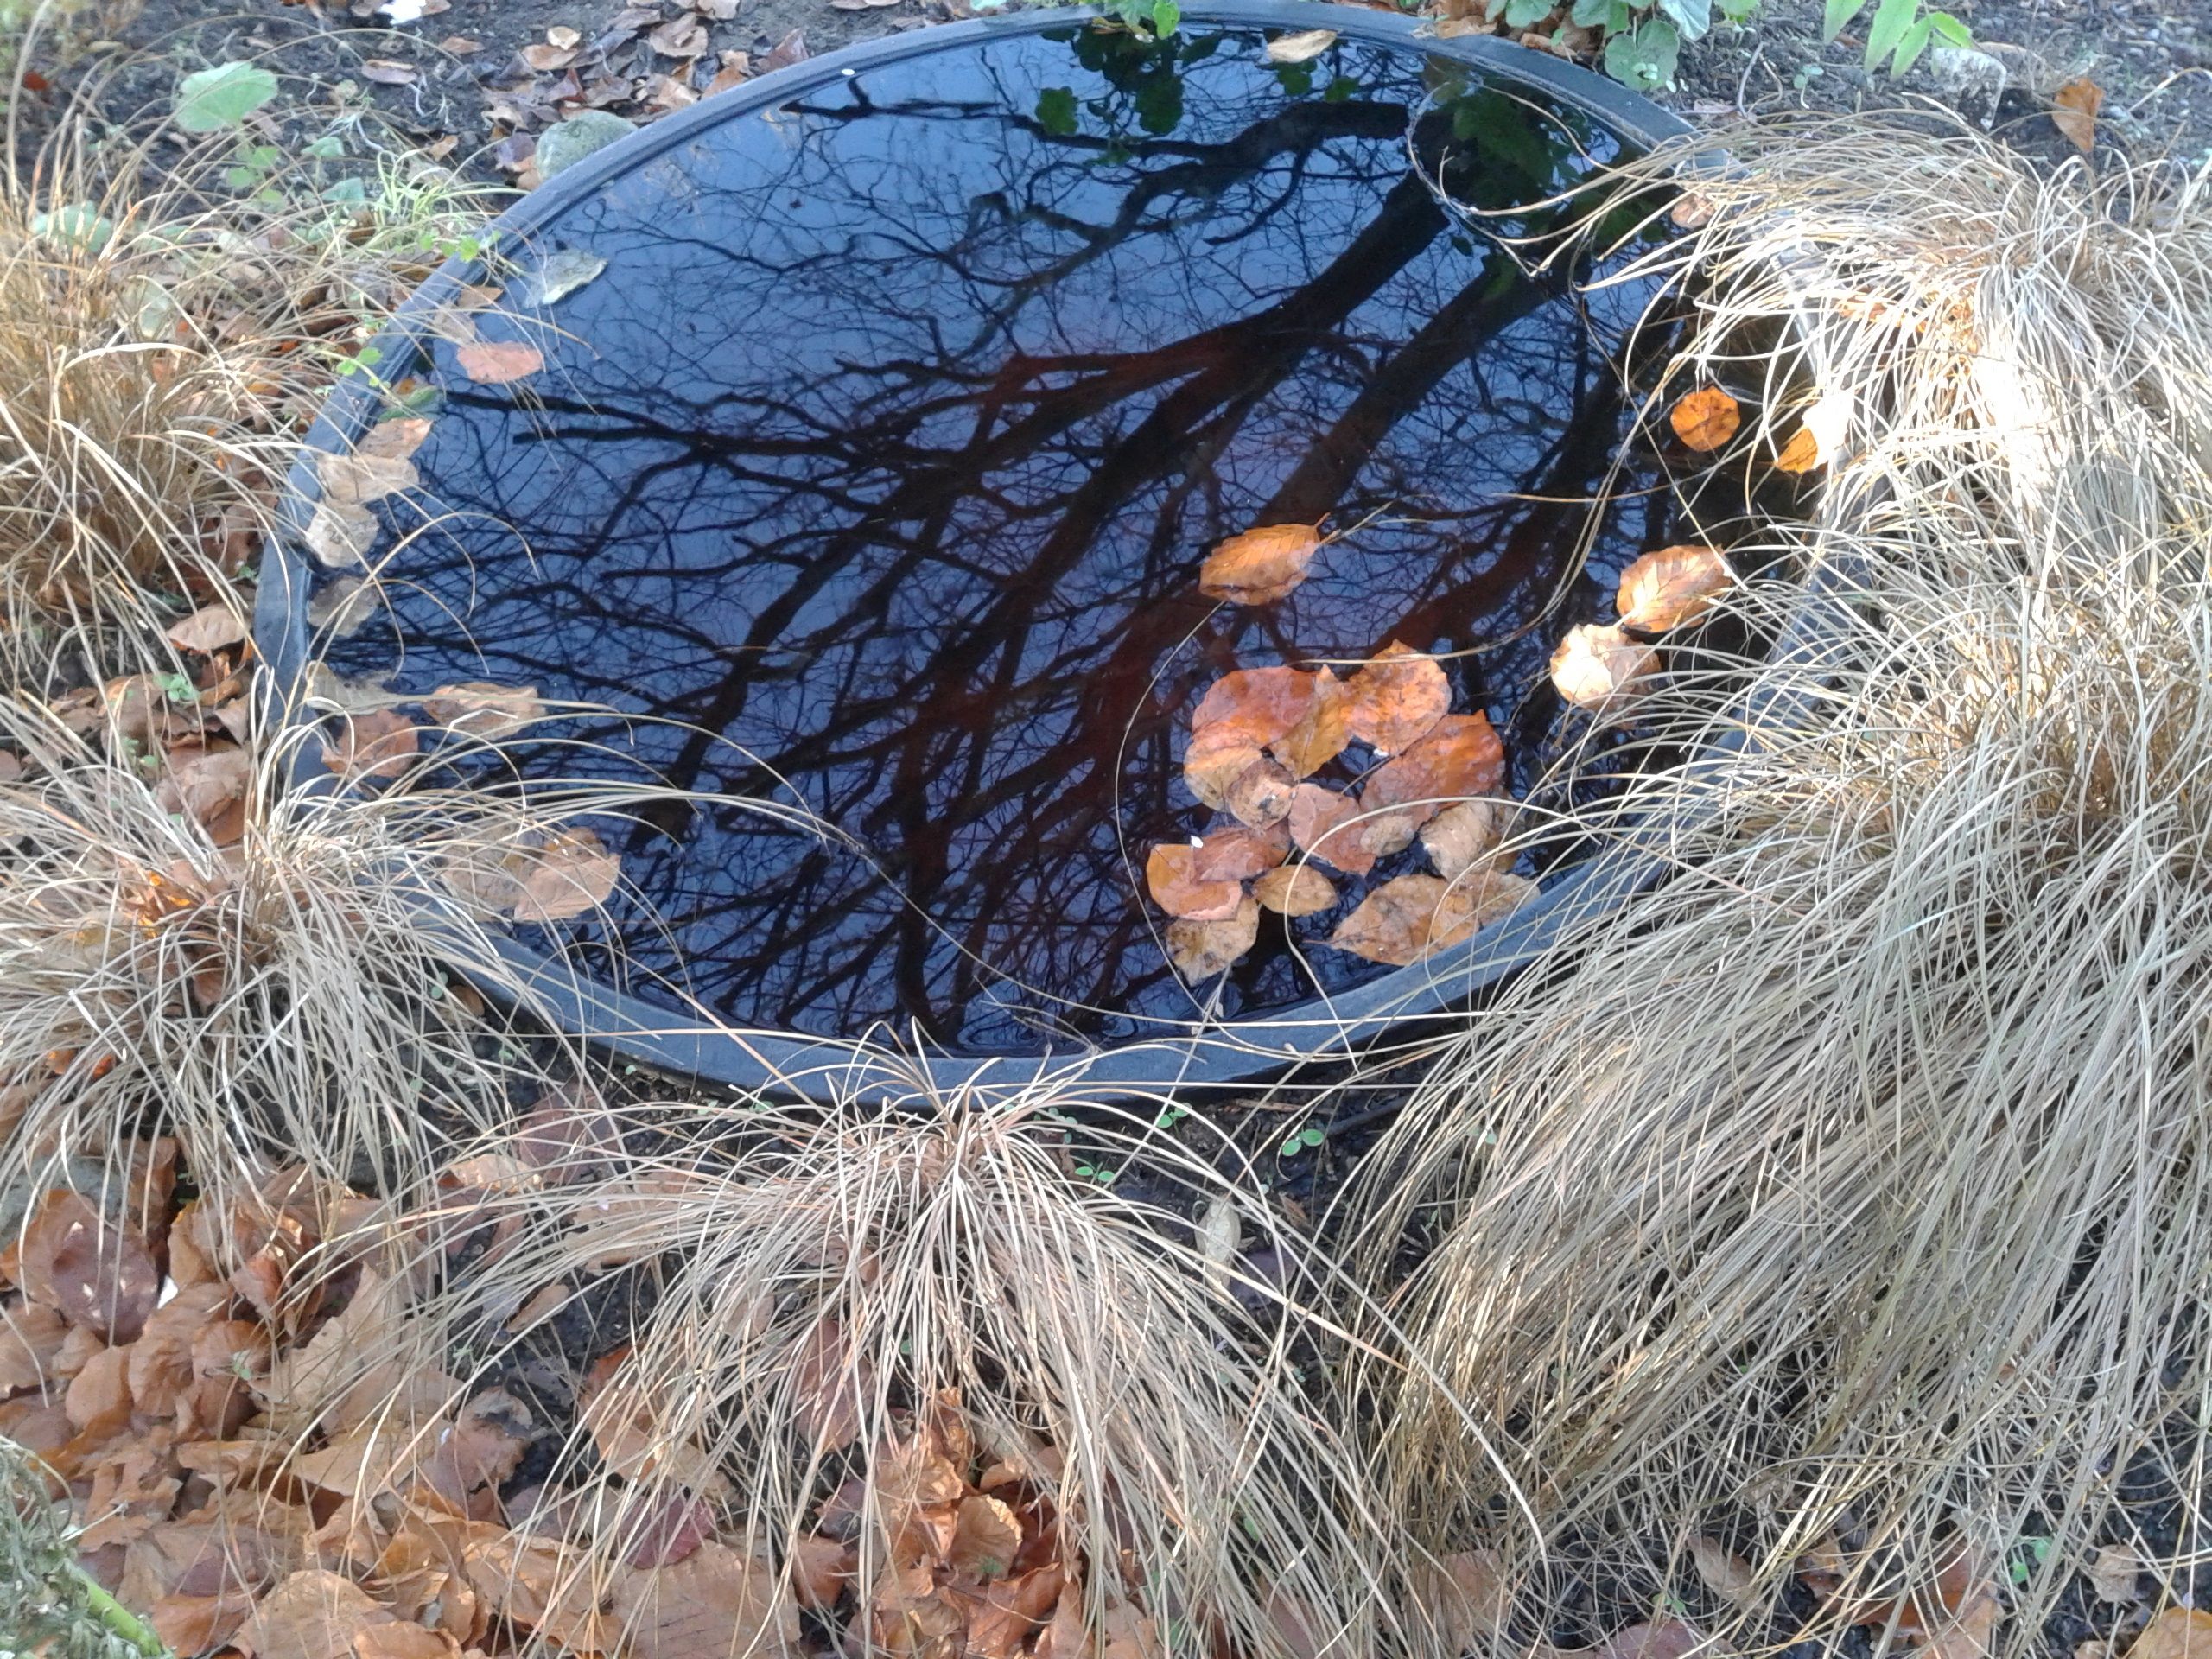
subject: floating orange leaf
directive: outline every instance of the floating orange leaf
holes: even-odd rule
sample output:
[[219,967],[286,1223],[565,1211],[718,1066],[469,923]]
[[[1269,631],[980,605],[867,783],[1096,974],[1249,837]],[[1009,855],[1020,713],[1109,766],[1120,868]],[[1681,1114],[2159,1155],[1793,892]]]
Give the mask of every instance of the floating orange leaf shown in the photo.
[[505,384],[534,374],[544,367],[543,355],[537,347],[519,342],[476,340],[456,347],[455,361],[470,380],[485,385]]
[[1572,629],[1551,657],[1550,671],[1554,687],[1568,702],[1593,712],[1611,712],[1632,702],[1659,668],[1659,656],[1650,646],[1629,638],[1618,626],[1585,624]]
[[1702,453],[1719,449],[1732,437],[1741,424],[1741,411],[1736,398],[1718,387],[1704,387],[1690,392],[1676,403],[1670,413],[1670,423],[1678,438],[1690,449]]
[[1825,393],[1808,409],[1798,429],[1777,455],[1775,465],[1777,471],[1799,475],[1831,461],[1841,449],[1848,434],[1853,403],[1847,393]]
[[1510,912],[1535,893],[1535,883],[1509,874],[1484,871],[1452,883],[1433,875],[1411,874],[1396,877],[1370,893],[1327,940],[1331,945],[1370,960],[1394,965],[1408,965],[1469,938],[1482,926]]
[[1293,842],[1302,850],[1349,875],[1363,875],[1371,869],[1376,855],[1362,845],[1359,831],[1351,826],[1360,815],[1358,803],[1351,798],[1314,785],[1300,785],[1294,791],[1287,820]]
[[1198,921],[1221,920],[1235,914],[1243,897],[1240,877],[1207,879],[1198,874],[1199,848],[1165,842],[1152,848],[1147,861],[1147,886],[1153,900],[1173,917]]
[[441,686],[423,702],[424,711],[433,724],[489,742],[513,734],[543,716],[543,708],[535,686],[516,687],[486,682],[466,682]]
[[1233,915],[1224,918],[1204,921],[1178,919],[1170,923],[1165,933],[1168,957],[1178,971],[1195,984],[1224,972],[1250,949],[1256,939],[1260,906],[1257,899],[1244,894]]
[[1263,747],[1289,734],[1309,714],[1320,680],[1318,671],[1284,666],[1232,671],[1210,687],[1192,715],[1192,729],[1194,736],[1202,734],[1231,734],[1255,747]]
[[550,833],[519,875],[522,890],[511,912],[519,922],[542,924],[575,918],[604,905],[611,897],[620,875],[620,856],[607,850],[594,832],[587,827]]
[[1196,730],[1184,760],[1184,781],[1198,800],[1211,807],[1224,808],[1229,789],[1244,772],[1265,759],[1262,747],[1237,728],[1225,725]]
[[1223,541],[1202,563],[1198,588],[1205,596],[1247,606],[1261,606],[1279,601],[1303,582],[1322,539],[1314,525],[1283,524],[1254,528]]
[[1333,884],[1313,866],[1303,862],[1294,865],[1285,864],[1264,874],[1254,883],[1253,895],[1262,907],[1294,918],[1313,914],[1332,907],[1339,897]]
[[1238,881],[1256,876],[1281,864],[1287,855],[1290,839],[1286,823],[1280,823],[1260,829],[1237,824],[1208,833],[1195,851],[1193,874],[1203,882]]
[[1283,820],[1287,815],[1297,781],[1287,769],[1273,760],[1263,760],[1245,769],[1224,792],[1223,804],[1243,824],[1262,829]]
[[1721,553],[1710,547],[1684,543],[1642,555],[1625,569],[1618,587],[1617,601],[1621,626],[1649,632],[1663,632],[1696,620],[1710,609],[1732,582],[1731,572]]
[[1496,793],[1504,782],[1503,747],[1485,714],[1442,716],[1428,733],[1375,772],[1368,779],[1361,796],[1362,806],[1370,810],[1404,805],[1419,810],[1423,820],[1456,801]]
[[1312,696],[1305,715],[1290,730],[1270,744],[1270,751],[1294,779],[1306,777],[1341,753],[1350,737],[1348,702],[1344,686],[1325,666],[1314,676]]
[[1346,682],[1349,734],[1386,753],[1396,753],[1427,734],[1450,709],[1451,685],[1441,666],[1433,658],[1394,641]]
[[1438,874],[1448,880],[1455,880],[1479,864],[1502,841],[1511,804],[1498,798],[1465,801],[1446,810],[1423,826],[1419,836]]

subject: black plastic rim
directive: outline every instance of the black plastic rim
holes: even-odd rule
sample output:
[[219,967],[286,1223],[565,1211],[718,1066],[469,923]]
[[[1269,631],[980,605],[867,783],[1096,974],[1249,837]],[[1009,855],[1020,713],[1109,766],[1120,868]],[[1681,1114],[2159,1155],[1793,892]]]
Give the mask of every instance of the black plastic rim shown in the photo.
[[[1560,876],[1537,899],[1456,947],[1343,993],[1252,1020],[1211,1025],[1114,1047],[1002,1058],[918,1052],[901,1046],[893,1033],[835,1039],[682,1020],[664,1009],[582,975],[570,964],[505,938],[499,943],[505,967],[539,1013],[576,1036],[650,1067],[750,1090],[823,1099],[1001,1098],[1042,1084],[1094,1101],[1249,1085],[1301,1062],[1348,1054],[1403,1021],[1446,1011],[1544,953],[1569,919],[1611,912],[1656,879],[1662,866],[1649,853],[1625,847],[1599,854]],[[499,246],[527,240],[609,181],[710,129],[868,68],[991,36],[1065,27],[1101,15],[1091,8],[1052,8],[931,28],[861,43],[782,69],[658,121],[572,165],[504,213],[486,234]],[[1311,0],[1207,0],[1184,9],[1188,22],[1293,30],[1325,29],[1362,41],[1452,60],[1585,112],[1643,149],[1688,135],[1688,124],[1629,89],[1546,54],[1484,35],[1441,39],[1419,35],[1421,19]],[[313,572],[296,546],[319,493],[315,455],[347,450],[376,413],[372,387],[352,381],[331,395],[289,478],[284,518],[291,533],[270,548],[257,598],[253,632],[281,709],[299,711],[313,632],[306,618]],[[479,262],[448,260],[401,308],[384,338],[406,340],[422,320],[482,273]],[[329,789],[336,783],[311,744],[302,745],[293,786]]]

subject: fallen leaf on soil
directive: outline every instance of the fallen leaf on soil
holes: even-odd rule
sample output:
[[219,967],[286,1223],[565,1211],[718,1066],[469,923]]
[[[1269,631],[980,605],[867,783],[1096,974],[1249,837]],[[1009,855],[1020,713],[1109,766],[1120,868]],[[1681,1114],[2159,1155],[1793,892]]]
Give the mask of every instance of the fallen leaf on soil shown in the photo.
[[1715,1594],[1738,1607],[1747,1606],[1758,1598],[1757,1579],[1750,1565],[1716,1539],[1700,1535],[1691,1540],[1692,1560],[1701,1581]]
[[129,1354],[125,1347],[108,1347],[92,1355],[71,1380],[63,1396],[63,1405],[72,1426],[89,1442],[106,1439],[129,1426],[132,1403],[128,1384]]
[[800,1637],[797,1604],[772,1567],[712,1541],[679,1564],[624,1575],[616,1581],[607,1611],[609,1625],[626,1634],[624,1652],[633,1659],[726,1659],[731,1654],[794,1651]]
[[1478,872],[1455,883],[1418,873],[1399,876],[1370,892],[1327,941],[1330,945],[1375,962],[1406,966],[1465,940],[1482,926],[1509,913],[1535,893],[1535,884],[1522,878],[1496,872]]
[[[468,1547],[466,1567],[467,1583],[479,1596],[508,1619],[533,1630],[551,1643],[588,1653],[603,1651],[613,1641],[600,1615],[600,1599],[594,1592],[589,1564],[578,1552],[553,1541],[509,1534],[488,1538]],[[724,1651],[741,1651],[731,1646],[728,1626],[723,1627]]]
[[2192,1609],[2168,1608],[2149,1621],[2127,1650],[2126,1659],[2202,1659],[2212,1653],[2212,1612]]
[[839,1320],[825,1315],[796,1346],[789,1364],[794,1397],[794,1421],[815,1446],[825,1453],[842,1448],[858,1437],[864,1418],[865,1404],[874,1390],[874,1371],[868,1354],[854,1351]]
[[172,752],[167,767],[155,792],[156,803],[166,811],[183,814],[203,827],[218,846],[235,844],[245,834],[243,805],[252,786],[255,759],[249,750],[234,747],[215,751]]
[[952,1542],[945,1553],[945,1563],[955,1573],[980,1581],[1000,1578],[1010,1570],[1021,1548],[1024,1530],[1014,1510],[1001,1500],[985,1496],[969,1496],[960,1501]]
[[1372,867],[1376,855],[1364,847],[1357,822],[1361,817],[1359,804],[1352,798],[1316,785],[1302,784],[1294,791],[1287,820],[1293,842],[1305,852],[1349,875],[1364,875]]
[[1448,1554],[1434,1563],[1424,1561],[1416,1567],[1412,1585],[1414,1598],[1443,1642],[1443,1650],[1459,1655],[1491,1652],[1510,1610],[1512,1596],[1495,1554],[1487,1549]]
[[1291,729],[1269,745],[1270,752],[1294,779],[1306,778],[1342,752],[1350,737],[1349,710],[1344,686],[1325,666],[1313,677],[1313,694],[1306,713]]
[[1297,782],[1287,768],[1272,760],[1263,759],[1251,765],[1236,776],[1224,792],[1222,804],[1243,825],[1262,830],[1287,817]]
[[1733,436],[1742,423],[1740,409],[1736,398],[1718,387],[1706,387],[1691,391],[1675,404],[1669,414],[1670,423],[1677,437],[1691,450],[1704,453],[1719,448]]
[[792,1567],[795,1589],[803,1605],[825,1611],[832,1607],[857,1571],[857,1550],[849,1543],[818,1534],[810,1534],[798,1540],[793,1553]]
[[1281,864],[1287,855],[1290,841],[1286,826],[1280,823],[1259,829],[1237,824],[1208,832],[1195,852],[1192,873],[1199,881],[1237,881],[1258,876]]
[[2135,1600],[2137,1583],[2145,1566],[2133,1550],[2125,1546],[2107,1546],[2101,1549],[2088,1571],[2094,1593],[2102,1601],[2123,1604]]
[[685,15],[664,23],[647,33],[647,41],[655,51],[671,57],[687,60],[696,59],[707,52],[709,42],[708,30],[697,17]]
[[1338,37],[1336,31],[1325,29],[1315,29],[1296,32],[1269,40],[1265,49],[1268,60],[1280,64],[1302,63],[1318,56],[1334,44]]
[[427,717],[438,727],[491,742],[514,734],[543,716],[544,710],[536,686],[514,687],[480,681],[442,685],[422,702]]
[[20,1305],[0,1308],[0,1396],[25,1389],[40,1387],[47,1379],[53,1359],[67,1332],[59,1313],[44,1306]]
[[1448,880],[1456,880],[1482,861],[1503,839],[1511,804],[1499,797],[1465,801],[1446,810],[1421,828],[1420,838],[1438,874]]
[[545,365],[543,354],[537,347],[520,342],[480,340],[456,347],[455,361],[465,375],[476,384],[493,385],[505,384],[537,372]]
[[1426,734],[1449,709],[1452,689],[1442,668],[1433,658],[1394,641],[1345,683],[1347,724],[1350,734],[1385,753],[1395,753]]
[[519,55],[531,70],[541,73],[549,73],[566,68],[575,62],[578,54],[576,48],[572,46],[564,48],[548,42],[526,45],[520,48]]
[[756,72],[765,74],[806,60],[810,54],[802,29],[794,29],[784,35],[763,58]]
[[1707,546],[1683,544],[1646,553],[1633,562],[1622,575],[1616,595],[1621,626],[1648,632],[1664,632],[1697,620],[1710,609],[1732,582],[1730,569],[1719,551]]
[[327,568],[341,568],[360,563],[378,538],[381,529],[374,515],[360,506],[325,500],[317,505],[303,537],[309,550]]
[[370,1625],[355,1633],[353,1643],[353,1659],[455,1659],[461,1651],[459,1641],[448,1632],[430,1630],[410,1619]]
[[1704,1636],[1681,1620],[1672,1620],[1630,1624],[1605,1639],[1591,1650],[1592,1659],[1681,1659],[1707,1645]]
[[51,1192],[24,1228],[19,1242],[16,1277],[27,1300],[56,1311],[65,1320],[118,1344],[137,1338],[158,1298],[162,1277],[149,1252],[135,1235],[112,1223],[79,1194],[58,1189]]
[[372,58],[362,60],[359,67],[364,79],[380,84],[394,86],[413,85],[418,79],[418,73],[412,66],[398,60]]
[[1235,914],[1243,899],[1242,876],[1208,880],[1196,873],[1200,849],[1188,845],[1165,842],[1152,848],[1147,861],[1147,887],[1154,903],[1173,917],[1198,921],[1221,920]]
[[1263,874],[1253,885],[1253,897],[1265,908],[1294,918],[1317,913],[1336,905],[1338,896],[1334,885],[1311,864],[1284,865]]
[[1775,465],[1777,471],[1799,475],[1829,462],[1841,449],[1849,431],[1853,401],[1847,392],[1823,393],[1807,410],[1798,429],[1777,456]]
[[317,456],[317,470],[324,500],[344,505],[362,506],[397,492],[417,487],[420,477],[411,460],[363,454],[358,451],[352,454],[324,453]]
[[1372,773],[1363,786],[1360,804],[1367,810],[1402,805],[1417,810],[1424,821],[1455,801],[1497,793],[1504,780],[1503,747],[1486,715],[1479,714],[1443,716],[1427,733]]
[[1562,697],[1573,705],[1597,713],[1612,712],[1632,703],[1644,688],[1643,683],[1659,670],[1659,655],[1650,645],[1631,639],[1618,626],[1585,624],[1572,629],[1554,652],[1550,664],[1551,679]]
[[2067,139],[2085,154],[2094,149],[2096,134],[2095,121],[2105,98],[2102,87],[2088,77],[2077,77],[2064,83],[2052,94],[2051,122]]
[[1200,592],[1209,597],[1245,606],[1268,605],[1284,597],[1306,581],[1312,561],[1323,542],[1316,528],[1306,524],[1262,526],[1233,536],[1221,543],[1202,564],[1198,582]]
[[249,635],[245,620],[229,605],[217,604],[206,607],[168,628],[167,639],[180,649],[209,655],[243,643]]
[[522,892],[512,908],[518,921],[541,925],[575,918],[607,903],[620,878],[620,856],[607,850],[596,833],[587,827],[550,833],[543,846],[532,855],[520,877]]
[[1186,980],[1196,984],[1222,973],[1244,955],[1256,940],[1260,907],[1258,899],[1245,894],[1233,914],[1223,919],[1199,921],[1179,919],[1171,921],[1166,931],[1166,946],[1171,963]]
[[353,1633],[370,1625],[391,1622],[394,1617],[352,1581],[334,1573],[313,1568],[293,1573],[260,1601],[238,1633],[236,1644],[253,1659],[352,1659]]

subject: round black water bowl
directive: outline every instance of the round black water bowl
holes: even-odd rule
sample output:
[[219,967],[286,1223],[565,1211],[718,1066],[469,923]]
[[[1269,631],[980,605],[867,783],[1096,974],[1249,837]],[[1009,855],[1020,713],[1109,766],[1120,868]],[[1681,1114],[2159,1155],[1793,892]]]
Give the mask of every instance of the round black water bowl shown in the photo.
[[[1643,873],[1604,857],[1541,869],[1539,899],[1417,968],[1386,969],[1321,944],[1343,912],[1268,925],[1224,978],[1188,987],[1168,965],[1140,874],[1149,846],[1208,827],[1179,771],[1193,706],[1231,668],[1365,658],[1395,639],[1448,659],[1457,712],[1486,714],[1504,740],[1510,788],[1523,792],[1573,734],[1545,674],[1552,644],[1575,621],[1608,618],[1617,575],[1640,551],[1682,537],[1663,455],[1631,436],[1623,340],[1648,296],[1564,266],[1533,275],[1438,194],[1533,234],[1551,226],[1541,203],[1599,166],[1680,130],[1647,102],[1568,65],[1490,39],[1423,39],[1411,19],[1329,5],[1197,5],[1158,43],[1054,10],[919,31],[795,66],[666,119],[557,175],[500,220],[486,260],[441,270],[327,411],[294,480],[302,516],[314,510],[316,452],[342,451],[385,416],[429,414],[415,487],[374,502],[381,610],[343,637],[317,626],[348,573],[295,548],[271,557],[256,633],[281,685],[317,663],[404,699],[486,680],[616,712],[563,721],[524,771],[663,778],[715,799],[602,825],[635,892],[558,940],[518,928],[510,959],[580,1031],[659,1067],[812,1093],[1080,1077],[1100,1093],[1243,1081],[1462,1000],[1540,949],[1567,906],[1621,902]],[[1338,530],[1306,584],[1277,605],[1223,607],[1197,594],[1198,563],[1226,535],[1324,517]],[[473,381],[457,360],[455,311],[488,284],[500,295],[462,327],[542,354],[542,370],[502,385]],[[1319,28],[1338,38],[1304,63],[1270,60],[1269,39]],[[1421,860],[1417,845],[1345,887],[1344,903]],[[748,799],[804,809],[834,834],[747,809]],[[1373,757],[1350,751],[1324,776],[1341,785]]]

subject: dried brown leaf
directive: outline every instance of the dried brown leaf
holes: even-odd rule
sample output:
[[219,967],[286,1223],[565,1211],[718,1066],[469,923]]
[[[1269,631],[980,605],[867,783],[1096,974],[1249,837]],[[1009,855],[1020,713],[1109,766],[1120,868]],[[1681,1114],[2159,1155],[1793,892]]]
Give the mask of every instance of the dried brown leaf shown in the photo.
[[550,833],[543,847],[534,852],[520,875],[521,894],[512,908],[517,920],[542,925],[580,917],[607,903],[620,878],[620,856],[607,849],[596,834],[588,827]]
[[309,550],[326,568],[340,569],[360,564],[375,543],[381,529],[375,516],[361,506],[325,500],[318,504],[303,537]]
[[1422,1562],[1416,1570],[1412,1585],[1416,1602],[1443,1643],[1440,1650],[1456,1654],[1484,1654],[1496,1650],[1512,1604],[1512,1594],[1496,1555],[1487,1549],[1449,1554],[1433,1562]]
[[1242,898],[1235,912],[1226,918],[1208,921],[1172,920],[1166,930],[1166,948],[1172,964],[1187,981],[1196,984],[1222,973],[1241,958],[1256,940],[1260,908],[1258,901],[1249,894]]
[[229,604],[219,603],[207,606],[168,628],[167,639],[179,649],[209,655],[245,643],[248,636],[248,626],[243,617]]
[[1367,810],[1401,806],[1419,810],[1424,821],[1455,801],[1495,794],[1504,783],[1503,747],[1484,714],[1442,716],[1429,732],[1370,774],[1362,791],[1361,805]]
[[1315,29],[1294,32],[1271,39],[1264,50],[1269,61],[1280,64],[1302,63],[1318,56],[1334,44],[1338,37],[1336,31],[1325,29]]
[[1202,563],[1198,582],[1200,592],[1209,597],[1245,606],[1262,606],[1280,601],[1304,582],[1322,540],[1313,525],[1282,524],[1254,528],[1224,540]]
[[1213,734],[1231,734],[1253,747],[1263,747],[1287,736],[1309,715],[1320,683],[1320,672],[1286,665],[1232,671],[1210,686],[1191,718],[1193,740]]
[[1718,1540],[1700,1534],[1691,1540],[1692,1561],[1700,1580],[1713,1593],[1739,1607],[1749,1606],[1758,1597],[1758,1579],[1750,1565]]
[[357,450],[352,454],[324,452],[317,454],[317,471],[324,501],[347,506],[363,506],[388,495],[419,486],[419,476],[412,461],[405,458],[361,453]]
[[1691,450],[1704,453],[1721,448],[1735,434],[1741,424],[1741,411],[1736,398],[1717,386],[1695,389],[1675,404],[1669,419],[1676,436]]
[[1651,646],[1630,638],[1618,626],[1584,624],[1571,630],[1554,652],[1550,664],[1551,679],[1561,696],[1576,706],[1597,713],[1613,713],[1635,702],[1661,667],[1658,654]]
[[1361,810],[1355,798],[1314,785],[1302,784],[1294,791],[1287,820],[1294,843],[1303,851],[1349,875],[1363,875],[1371,868],[1376,855],[1363,845],[1357,821]]
[[2175,1607],[2166,1609],[2150,1620],[2126,1651],[2126,1659],[2204,1659],[2212,1655],[2212,1611]]
[[1346,682],[1349,734],[1386,753],[1395,753],[1427,734],[1449,709],[1452,689],[1443,669],[1433,658],[1394,641]]
[[162,1277],[144,1245],[135,1234],[108,1219],[79,1194],[58,1189],[50,1192],[25,1226],[18,1244],[17,1283],[28,1300],[54,1310],[71,1324],[118,1344],[135,1340],[155,1307]]
[[1288,770],[1272,760],[1262,759],[1250,765],[1232,781],[1224,793],[1222,804],[1240,823],[1255,829],[1265,829],[1287,818],[1297,784]]
[[349,1580],[328,1571],[308,1569],[293,1573],[260,1601],[237,1634],[237,1645],[252,1659],[353,1659],[353,1640],[356,1630],[392,1621],[393,1616]]
[[2059,86],[2052,95],[2051,121],[2063,136],[2085,154],[2093,150],[2096,141],[2096,119],[2106,97],[2101,87],[2088,77],[2075,77]]
[[1260,745],[1248,739],[1241,731],[1225,726],[1195,731],[1182,765],[1185,782],[1195,798],[1210,807],[1224,807],[1229,789],[1243,772],[1266,758]]
[[958,1504],[957,1525],[950,1548],[945,1552],[946,1565],[957,1574],[978,1581],[1002,1577],[1011,1569],[1022,1547],[1024,1529],[1014,1510],[1001,1500],[985,1496],[964,1497]]
[[1154,846],[1147,855],[1146,874],[1147,890],[1154,902],[1171,916],[1197,921],[1219,920],[1235,914],[1243,897],[1240,877],[1206,880],[1196,873],[1200,849],[1186,844],[1165,842]]
[[727,1659],[730,1654],[774,1653],[796,1649],[799,1636],[797,1603],[776,1572],[765,1562],[745,1556],[721,1542],[710,1541],[683,1561],[664,1567],[628,1573],[617,1580],[608,1607],[609,1624],[626,1633],[625,1653],[632,1659]]
[[395,709],[384,709],[343,716],[336,729],[336,740],[321,745],[323,764],[347,781],[396,779],[405,774],[422,751],[416,722]]
[[1621,626],[1649,632],[1663,632],[1698,620],[1710,609],[1731,584],[1732,575],[1723,555],[1711,547],[1684,543],[1642,555],[1624,571],[1618,588],[1617,602]]
[[1422,874],[1402,874],[1370,893],[1326,942],[1332,946],[1375,962],[1406,966],[1465,940],[1482,926],[1509,913],[1534,893],[1535,883],[1508,874],[1479,870],[1455,883]]
[[427,437],[433,424],[429,416],[412,416],[382,420],[369,429],[354,445],[355,456],[387,461],[407,462]]
[[1302,862],[1294,865],[1284,865],[1263,874],[1253,885],[1253,896],[1262,907],[1294,918],[1317,913],[1336,905],[1338,896],[1333,883],[1310,864]]
[[538,372],[545,366],[543,353],[535,346],[522,342],[477,340],[455,347],[455,362],[469,380],[484,385],[506,384]]
[[422,703],[427,716],[435,725],[486,741],[495,741],[518,733],[543,717],[544,709],[536,686],[511,686],[486,682],[464,682],[441,686]]
[[2131,1548],[2122,1545],[2101,1548],[2089,1567],[2088,1574],[2094,1593],[2102,1601],[2124,1605],[2136,1599],[2138,1582],[2145,1565]]
[[1311,700],[1303,717],[1289,730],[1270,745],[1270,752],[1294,779],[1307,777],[1342,752],[1350,737],[1350,709],[1344,686],[1325,666],[1314,674]]
[[1281,864],[1289,851],[1289,836],[1286,824],[1281,823],[1259,829],[1236,824],[1208,832],[1197,849],[1192,873],[1201,881],[1236,881],[1256,876]]
[[1459,878],[1483,861],[1503,841],[1511,810],[1510,802],[1494,797],[1463,802],[1448,808],[1421,827],[1420,838],[1437,874],[1449,881]]

